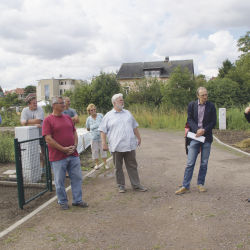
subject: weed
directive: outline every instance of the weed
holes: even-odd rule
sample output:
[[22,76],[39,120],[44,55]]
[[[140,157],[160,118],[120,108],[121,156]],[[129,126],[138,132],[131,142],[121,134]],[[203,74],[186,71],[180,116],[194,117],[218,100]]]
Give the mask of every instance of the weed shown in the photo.
[[160,249],[162,247],[160,246],[162,245],[158,244],[154,246],[153,249]]
[[56,245],[55,244],[54,248],[58,248],[62,245],[60,244]]
[[35,231],[35,229],[33,228],[29,228],[26,230],[31,231]]
[[236,245],[239,249],[240,248],[244,246],[242,243],[240,243]]

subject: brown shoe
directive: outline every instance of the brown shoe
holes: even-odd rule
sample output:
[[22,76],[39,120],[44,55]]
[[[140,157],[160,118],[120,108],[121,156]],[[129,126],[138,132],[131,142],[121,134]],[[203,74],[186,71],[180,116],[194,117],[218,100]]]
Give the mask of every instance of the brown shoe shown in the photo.
[[179,195],[182,194],[190,192],[190,190],[185,188],[186,187],[181,187],[180,189],[175,192],[175,194]]
[[204,187],[204,185],[200,185],[202,184],[198,185],[198,188],[199,192],[205,192],[206,190]]

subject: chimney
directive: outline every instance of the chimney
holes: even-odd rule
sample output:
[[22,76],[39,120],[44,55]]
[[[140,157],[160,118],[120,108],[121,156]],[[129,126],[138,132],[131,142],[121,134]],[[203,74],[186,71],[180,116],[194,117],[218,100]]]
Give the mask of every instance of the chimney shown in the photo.
[[167,62],[169,61],[169,56],[166,56],[164,61]]
[[62,77],[62,74],[60,74],[59,77]]

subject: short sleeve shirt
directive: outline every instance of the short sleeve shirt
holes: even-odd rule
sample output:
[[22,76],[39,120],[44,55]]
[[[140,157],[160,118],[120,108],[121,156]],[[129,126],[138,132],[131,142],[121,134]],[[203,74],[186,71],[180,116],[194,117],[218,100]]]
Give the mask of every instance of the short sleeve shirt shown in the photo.
[[64,114],[69,115],[71,118],[77,115],[76,111],[74,109],[70,108],[67,110],[65,110],[61,113]]
[[96,119],[93,119],[90,115],[87,119],[86,122],[86,126],[89,130],[90,128],[90,139],[93,141],[101,141],[100,131],[98,131],[99,125],[101,124],[103,117],[104,116],[100,113],[97,113],[97,115]]
[[[51,135],[54,140],[59,144],[64,147],[74,146],[74,132],[76,132],[76,130],[71,118],[67,115],[62,114],[61,116],[57,116],[51,115],[47,116],[44,120],[42,130],[42,136]],[[49,152],[49,160],[52,161],[56,161],[64,159],[68,157],[66,154],[52,147],[48,144]],[[76,150],[74,153],[69,156],[78,156],[78,152]]]
[[[20,122],[21,121],[29,119],[39,119],[41,120],[40,124],[43,125],[44,116],[44,112],[42,107],[36,107],[38,108],[32,111],[28,108],[30,107],[27,107],[22,110]],[[42,136],[42,128],[39,128],[39,136]]]
[[121,112],[118,112],[114,109],[113,109],[105,115],[100,125],[98,130],[103,132],[107,134],[110,152],[125,152],[135,150],[137,145],[136,146],[136,141],[134,133],[134,129],[139,126],[139,125],[129,111],[124,109],[123,108]]

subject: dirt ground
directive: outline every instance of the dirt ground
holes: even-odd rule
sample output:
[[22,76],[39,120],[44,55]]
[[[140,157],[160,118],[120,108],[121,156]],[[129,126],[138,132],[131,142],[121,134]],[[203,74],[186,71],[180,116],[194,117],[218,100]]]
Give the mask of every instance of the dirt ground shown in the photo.
[[[1,183],[0,186],[0,232],[7,228],[30,213],[50,199],[56,195],[54,185],[53,188],[53,192],[49,192],[49,191],[30,202],[24,206],[23,210],[19,210],[18,199],[17,186],[4,185],[4,183]],[[91,151],[89,147],[87,150],[83,152],[80,156],[81,163],[83,176],[89,171],[94,164],[91,155]],[[4,172],[8,170],[15,170],[15,163],[0,163],[0,181],[5,181],[9,182],[8,177],[2,174]],[[70,184],[70,179],[67,177],[65,181],[65,187],[68,187]],[[53,179],[53,174],[52,177]]]
[[[8,235],[0,239],[1,249],[121,249],[127,250],[158,249],[201,249],[227,249],[250,249],[250,222],[249,215],[250,203],[246,202],[250,195],[250,183],[249,158],[244,155],[222,146],[216,142],[213,143],[209,162],[206,184],[207,192],[199,194],[196,184],[196,180],[198,173],[198,158],[191,186],[191,193],[179,196],[173,194],[182,183],[186,160],[184,149],[184,139],[183,132],[159,131],[140,129],[143,144],[137,150],[137,156],[141,185],[148,187],[148,191],[144,193],[134,191],[129,184],[129,180],[125,170],[127,192],[123,194],[118,193],[112,169],[100,174],[99,177],[83,182],[84,200],[89,203],[89,207],[85,209],[73,207],[67,211],[60,210],[58,204],[54,202]],[[224,135],[220,138],[217,133],[217,137],[221,140],[230,137]],[[67,192],[70,201],[72,199],[71,192]]]

